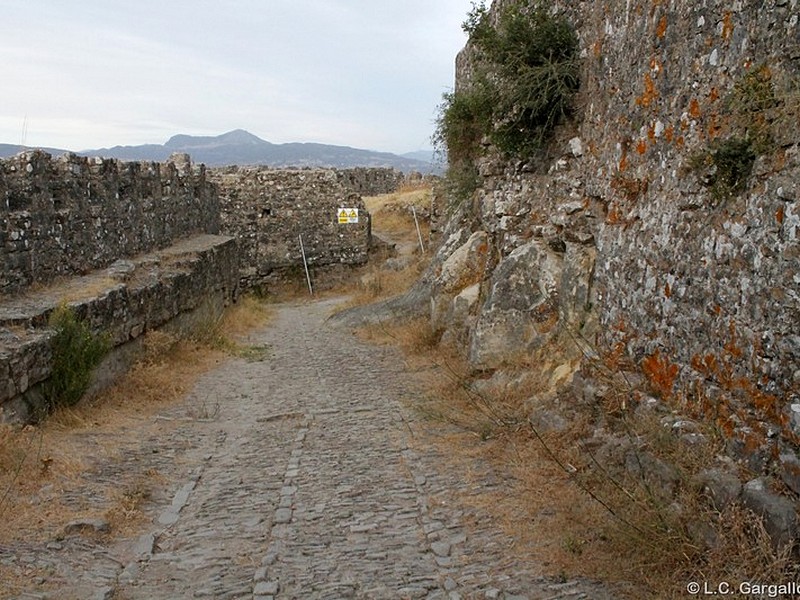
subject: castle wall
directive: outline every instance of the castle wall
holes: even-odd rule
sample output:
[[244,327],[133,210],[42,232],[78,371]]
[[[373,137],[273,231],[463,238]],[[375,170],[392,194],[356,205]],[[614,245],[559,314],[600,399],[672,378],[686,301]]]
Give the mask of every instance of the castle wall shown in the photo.
[[[792,456],[800,435],[800,239],[800,130],[800,6],[797,1],[741,2],[673,0],[669,2],[552,3],[552,10],[572,22],[579,39],[581,84],[573,118],[558,129],[546,158],[512,162],[492,151],[479,160],[480,186],[454,213],[444,232],[445,242],[435,263],[443,266],[433,281],[433,322],[464,347],[473,367],[491,371],[560,339],[584,339],[596,352],[610,354],[640,368],[663,396],[681,396],[692,415],[713,420],[758,471],[771,457]],[[474,55],[468,47],[458,58],[456,89],[468,89]],[[481,272],[459,277],[475,264]],[[492,5],[495,12],[509,0]]]
[[0,162],[0,294],[9,295],[23,291],[33,284],[46,285],[59,278],[82,274],[107,266],[119,258],[132,256],[167,246],[178,239],[197,233],[215,233],[219,231],[218,199],[214,188],[206,179],[204,166],[193,167],[184,154],[164,163],[126,163],[116,160],[80,157],[68,154],[54,159],[42,151],[30,151]]
[[[387,169],[359,169],[344,171],[328,169],[303,169],[283,170],[260,167],[230,167],[210,171],[209,178],[220,186],[221,226],[223,231],[238,238],[241,249],[243,286],[262,286],[275,271],[302,269],[301,236],[307,260],[311,267],[338,265],[360,265],[366,263],[371,241],[370,219],[361,196],[381,194],[397,187],[398,173]],[[358,209],[358,222],[339,223],[339,212],[341,208]]]

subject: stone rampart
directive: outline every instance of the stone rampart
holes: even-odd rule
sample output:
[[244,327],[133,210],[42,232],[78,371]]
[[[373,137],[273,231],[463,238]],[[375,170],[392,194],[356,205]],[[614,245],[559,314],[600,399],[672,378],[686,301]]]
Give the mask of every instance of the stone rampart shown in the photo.
[[374,168],[360,167],[335,171],[337,178],[342,185],[361,196],[374,196],[394,192],[403,182],[406,176],[402,173],[393,169],[385,168]]
[[[307,260],[311,267],[364,264],[367,260],[371,241],[370,217],[361,198],[361,194],[378,194],[397,186],[396,172],[384,169],[360,169],[348,171],[325,169],[306,169],[282,170],[263,167],[229,167],[209,171],[209,178],[219,185],[220,194],[222,231],[239,239],[242,265],[242,282],[245,287],[261,287],[277,272],[302,269],[301,236]],[[339,211],[343,208],[358,210],[358,218],[345,223],[339,221]]]
[[[313,170],[275,170],[264,168],[232,168],[217,170],[207,179],[205,166],[193,166],[187,155],[176,155],[164,164],[125,162],[67,155],[54,159],[42,151],[30,151],[0,163],[0,420],[25,421],[39,416],[46,407],[41,390],[50,373],[52,361],[48,317],[58,305],[66,303],[95,331],[108,335],[117,357],[128,352],[144,332],[184,319],[210,303],[217,309],[236,297],[241,281],[248,285],[263,285],[272,272],[302,269],[300,235],[310,267],[366,263],[370,244],[370,218],[360,197],[393,191],[404,177],[391,169]],[[222,227],[231,237],[216,236]]]
[[204,166],[192,166],[187,155],[175,155],[166,163],[132,163],[67,155],[54,159],[44,152],[31,151],[0,162],[0,382],[0,421],[24,422],[41,416],[47,408],[41,387],[50,375],[53,360],[50,341],[54,333],[48,326],[49,315],[61,304],[67,304],[93,331],[107,335],[113,350],[100,372],[111,372],[144,332],[187,319],[203,307],[217,311],[237,296],[239,254],[234,238],[219,236],[219,205],[216,187],[206,180]]
[[[680,1],[644,10],[622,2],[601,11],[589,3],[553,2],[553,10],[575,24],[581,48],[581,90],[576,105],[582,108],[573,123],[559,132],[558,155],[547,165],[512,163],[493,153],[479,162],[482,183],[467,214],[470,229],[484,231],[496,252],[482,277],[484,283],[468,327],[470,356],[479,367],[494,368],[513,347],[538,348],[563,326],[576,327],[597,316],[600,340],[607,348],[621,344],[637,363],[647,359],[672,373],[676,385],[700,379],[728,389],[743,401],[760,392],[771,396],[769,414],[756,410],[764,421],[800,423],[800,338],[795,325],[800,317],[800,239],[800,134],[796,125],[800,117],[800,10],[796,2],[728,3],[719,0],[702,3]],[[509,283],[527,278],[535,290],[511,310]],[[471,55],[468,49],[457,60],[457,89],[469,84]],[[471,233],[459,230],[467,219],[450,225],[456,249]],[[440,295],[438,315],[446,315],[455,290]],[[509,326],[513,339],[500,340],[496,323]],[[512,311],[520,327],[508,325]],[[539,267],[525,273],[532,260]]]
[[23,291],[32,284],[47,285],[58,278],[83,274],[107,266],[119,258],[133,256],[166,246],[186,236],[199,233],[216,233],[219,229],[219,208],[215,189],[206,179],[204,166],[192,167],[185,155],[179,155],[165,163],[126,163],[115,160],[79,157],[69,154],[53,159],[48,153],[32,150],[0,162],[0,295],[8,295]]
[[[558,129],[546,156],[529,161],[509,160],[491,149],[478,162],[481,183],[470,199],[454,210],[431,276],[433,323],[464,348],[473,367],[488,373],[558,342],[580,340],[595,351],[641,372],[651,391],[665,398],[680,398],[691,417],[708,420],[726,434],[731,451],[757,472],[773,470],[799,493],[797,448],[800,432],[800,210],[800,10],[797,2],[772,1],[761,3],[677,0],[669,3],[551,3],[552,13],[565,16],[579,36],[581,86],[573,118]],[[457,90],[468,90],[474,53],[468,48],[457,58]],[[495,12],[512,0],[494,2]]]
[[54,333],[48,326],[49,315],[64,303],[73,309],[77,318],[87,323],[93,331],[107,335],[113,350],[99,370],[115,375],[127,368],[126,356],[144,333],[200,313],[200,318],[212,319],[235,297],[238,284],[238,254],[235,240],[228,237],[202,234],[184,239],[169,247],[128,260],[120,260],[103,270],[0,302],[0,422],[25,422],[39,418],[47,412],[47,403],[42,391],[42,384],[50,375],[53,359],[50,341]]

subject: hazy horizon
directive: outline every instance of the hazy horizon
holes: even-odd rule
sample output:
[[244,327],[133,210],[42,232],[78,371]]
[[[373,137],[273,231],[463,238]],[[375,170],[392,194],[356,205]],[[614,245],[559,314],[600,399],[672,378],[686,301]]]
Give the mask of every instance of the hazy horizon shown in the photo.
[[471,6],[470,0],[443,0],[433,4],[419,0],[377,4],[359,0],[272,0],[268,6],[254,0],[236,0],[223,4],[208,1],[159,3],[143,0],[134,7],[115,0],[89,0],[76,6],[34,0],[4,6],[0,71],[4,84],[4,101],[0,113],[0,143],[81,150],[165,143],[172,135],[215,136],[241,128],[270,143],[320,143],[402,154],[430,149],[437,107],[443,93],[453,86],[455,56],[467,40],[460,26]]

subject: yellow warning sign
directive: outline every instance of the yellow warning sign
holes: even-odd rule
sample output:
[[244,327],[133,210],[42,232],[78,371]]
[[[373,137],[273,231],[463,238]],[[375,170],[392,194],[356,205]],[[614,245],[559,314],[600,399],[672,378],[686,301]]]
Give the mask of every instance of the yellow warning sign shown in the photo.
[[337,212],[338,223],[340,224],[359,223],[358,208],[339,208]]

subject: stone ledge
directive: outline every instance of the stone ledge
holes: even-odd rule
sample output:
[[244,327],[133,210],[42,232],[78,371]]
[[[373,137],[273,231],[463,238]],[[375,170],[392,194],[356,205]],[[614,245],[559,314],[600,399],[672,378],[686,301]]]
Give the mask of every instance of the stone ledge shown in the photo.
[[0,299],[0,421],[23,422],[30,420],[42,406],[44,400],[39,389],[50,373],[52,359],[49,342],[53,332],[47,328],[48,316],[61,304],[65,303],[74,309],[78,317],[88,322],[93,330],[109,335],[115,354],[147,331],[158,328],[203,306],[209,306],[217,310],[236,298],[238,290],[238,253],[235,238],[213,235],[198,235],[183,240],[167,248],[127,260],[118,261],[106,269],[17,297]]

